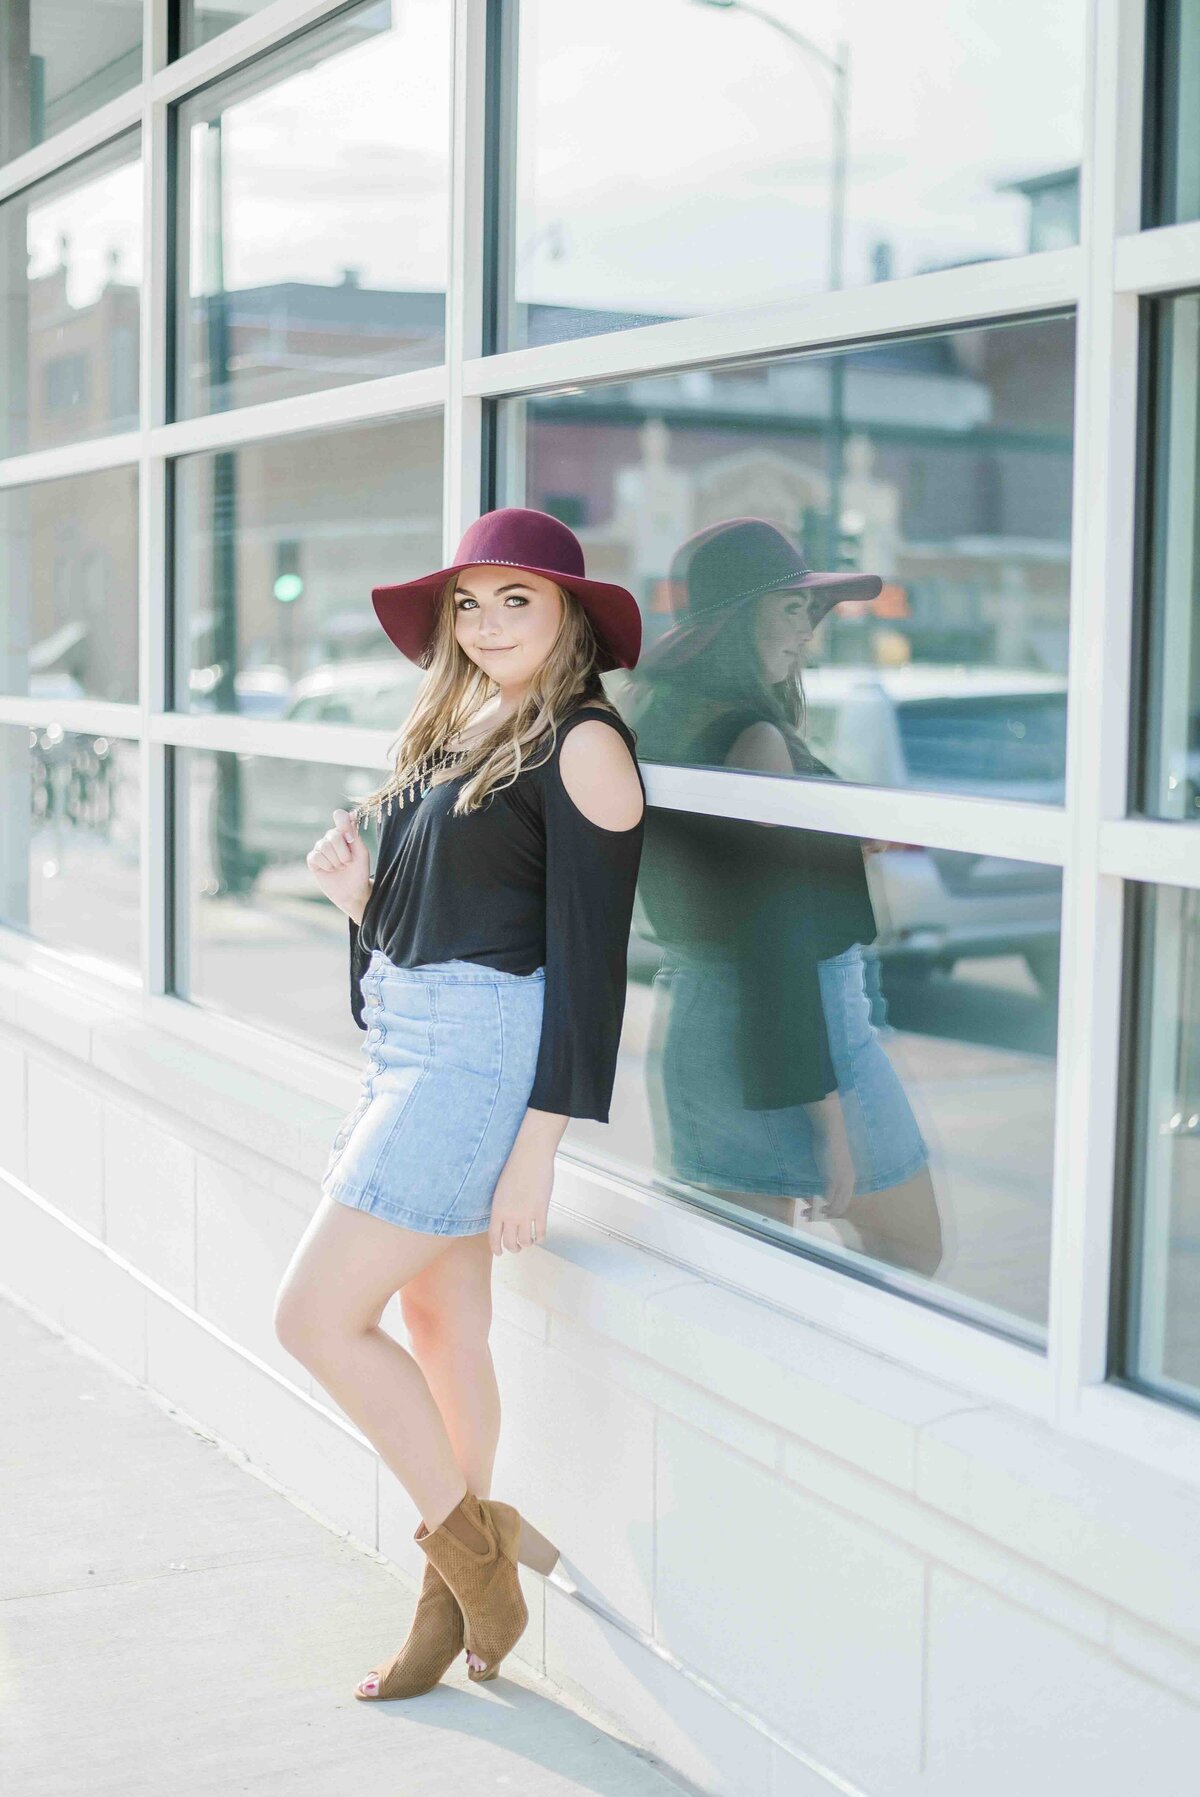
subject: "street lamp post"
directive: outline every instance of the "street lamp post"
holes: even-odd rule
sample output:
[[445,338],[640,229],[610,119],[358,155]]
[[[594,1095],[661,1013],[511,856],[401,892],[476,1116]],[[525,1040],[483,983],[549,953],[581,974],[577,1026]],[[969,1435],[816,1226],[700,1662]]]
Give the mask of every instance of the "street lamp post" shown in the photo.
[[[845,215],[848,147],[849,44],[839,41],[837,56],[832,56],[801,31],[745,0],[693,0],[697,4],[720,10],[740,10],[768,24],[830,76],[832,85],[833,125],[833,148],[831,178],[829,263],[831,292],[841,289],[844,281]],[[827,448],[829,492],[826,565],[836,567],[841,531],[841,494],[843,470],[844,362],[841,353],[834,353],[830,369],[830,410]]]

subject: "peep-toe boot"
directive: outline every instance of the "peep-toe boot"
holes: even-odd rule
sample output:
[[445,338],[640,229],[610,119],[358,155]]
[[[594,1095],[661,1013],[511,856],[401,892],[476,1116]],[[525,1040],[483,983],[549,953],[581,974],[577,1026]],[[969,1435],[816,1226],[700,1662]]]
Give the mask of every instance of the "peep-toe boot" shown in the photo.
[[478,1552],[465,1544],[442,1523],[430,1532],[422,1519],[413,1537],[456,1597],[463,1616],[465,1649],[482,1664],[467,1668],[472,1682],[484,1682],[494,1677],[503,1659],[520,1638],[528,1624],[528,1611],[517,1570],[518,1557],[547,1573],[558,1558],[556,1549],[526,1523],[514,1506],[492,1499],[480,1499],[468,1490],[457,1508],[487,1544]]
[[407,1640],[390,1660],[374,1668],[361,1682],[377,1679],[375,1691],[355,1690],[355,1696],[367,1702],[419,1696],[432,1689],[441,1679],[464,1646],[463,1615],[455,1595],[430,1560],[426,1559],[422,1584]]

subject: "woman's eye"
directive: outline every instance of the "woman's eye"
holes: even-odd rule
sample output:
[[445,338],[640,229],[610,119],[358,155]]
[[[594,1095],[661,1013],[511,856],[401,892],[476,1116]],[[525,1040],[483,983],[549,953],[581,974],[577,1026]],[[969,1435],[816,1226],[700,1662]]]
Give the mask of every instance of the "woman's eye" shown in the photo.
[[[507,596],[505,603],[515,600],[520,607],[530,604],[528,598],[516,594]],[[474,600],[469,598],[456,602],[455,610],[461,611],[475,604]]]

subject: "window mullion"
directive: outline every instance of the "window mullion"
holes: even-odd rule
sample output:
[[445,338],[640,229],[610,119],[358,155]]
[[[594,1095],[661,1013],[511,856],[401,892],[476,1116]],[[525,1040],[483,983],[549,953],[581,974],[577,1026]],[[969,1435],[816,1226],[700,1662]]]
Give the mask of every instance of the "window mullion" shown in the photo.
[[1063,894],[1063,942],[1048,1349],[1058,1415],[1069,1422],[1085,1389],[1106,1377],[1119,1039],[1123,884],[1100,868],[1101,826],[1126,814],[1136,454],[1138,298],[1115,290],[1115,240],[1138,224],[1144,0],[1095,0],[1089,12],[1081,225],[1085,272],[1078,315],[1070,630],[1066,861]]
[[447,281],[446,355],[447,367],[443,515],[445,555],[448,562],[467,527],[478,515],[481,499],[483,400],[463,393],[463,362],[478,357],[482,346],[484,289],[486,119],[485,115],[487,0],[455,0],[452,41],[450,233]]

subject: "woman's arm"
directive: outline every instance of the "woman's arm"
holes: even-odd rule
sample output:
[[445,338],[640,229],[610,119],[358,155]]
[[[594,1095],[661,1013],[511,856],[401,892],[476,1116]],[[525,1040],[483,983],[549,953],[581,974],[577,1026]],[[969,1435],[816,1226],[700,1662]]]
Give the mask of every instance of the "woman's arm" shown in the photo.
[[356,923],[360,921],[371,889],[369,852],[350,813],[342,808],[333,812],[333,825],[317,842],[306,858],[306,864],[326,896]]
[[546,835],[546,959],[541,1042],[525,1114],[493,1195],[489,1236],[493,1254],[545,1239],[556,1148],[572,1116],[607,1122],[625,1002],[629,934],[642,835],[644,796],[637,765],[618,731],[606,721],[576,719],[564,737],[543,794]]
[[356,926],[361,925],[366,906],[369,901],[370,893],[373,887],[373,879],[368,879],[367,890],[361,901],[356,901],[354,907],[347,913]]

